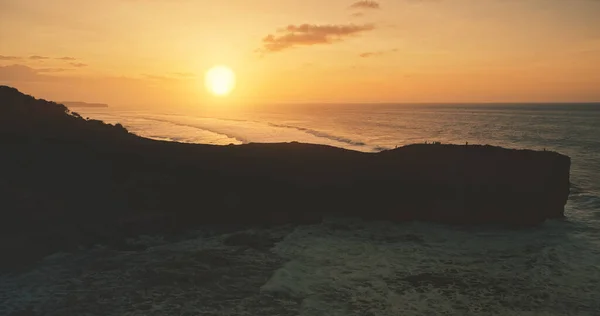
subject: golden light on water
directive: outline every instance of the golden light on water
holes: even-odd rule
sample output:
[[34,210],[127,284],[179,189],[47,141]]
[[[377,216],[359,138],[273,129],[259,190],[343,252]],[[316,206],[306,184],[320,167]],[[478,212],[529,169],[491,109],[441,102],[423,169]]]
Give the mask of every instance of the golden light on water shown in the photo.
[[205,78],[205,83],[208,90],[212,93],[217,96],[225,96],[229,94],[234,89],[235,85],[235,74],[232,69],[226,66],[215,66],[207,71]]

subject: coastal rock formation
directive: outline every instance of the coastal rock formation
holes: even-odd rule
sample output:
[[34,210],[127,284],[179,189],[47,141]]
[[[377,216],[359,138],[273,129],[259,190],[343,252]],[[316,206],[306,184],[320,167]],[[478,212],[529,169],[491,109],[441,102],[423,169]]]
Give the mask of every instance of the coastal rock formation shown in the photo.
[[9,87],[0,86],[0,175],[0,236],[3,249],[22,251],[31,245],[46,250],[102,241],[118,243],[125,236],[144,233],[175,232],[205,224],[228,224],[261,225],[316,222],[326,215],[355,216],[370,219],[400,221],[419,220],[458,224],[492,224],[529,225],[564,216],[564,209],[569,193],[570,158],[554,152],[506,149],[493,146],[425,144],[412,145],[378,153],[365,153],[327,146],[295,143],[218,146],[155,141],[131,134],[122,126],[84,119],[60,104],[36,99]]

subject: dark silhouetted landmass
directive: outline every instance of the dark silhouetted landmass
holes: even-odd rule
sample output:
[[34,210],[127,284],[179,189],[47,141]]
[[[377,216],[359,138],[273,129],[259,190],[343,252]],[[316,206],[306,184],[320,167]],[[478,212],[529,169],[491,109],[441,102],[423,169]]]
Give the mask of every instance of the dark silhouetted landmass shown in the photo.
[[97,108],[107,108],[109,104],[97,103],[91,103],[75,101],[64,101],[60,103],[70,108],[73,107],[78,107]]
[[131,134],[122,126],[84,119],[60,104],[36,99],[9,87],[0,86],[0,233],[3,262],[5,266],[20,264],[58,250],[99,243],[119,245],[124,237],[140,234],[176,233],[205,224],[265,225],[318,222],[325,215],[357,216],[362,218],[398,221],[419,220],[458,224],[489,224],[534,225],[547,219],[562,218],[569,193],[570,158],[554,152],[505,149],[491,146],[426,144],[411,145],[379,153],[364,153],[327,146],[296,143],[231,145],[227,146],[188,144],[151,140]]

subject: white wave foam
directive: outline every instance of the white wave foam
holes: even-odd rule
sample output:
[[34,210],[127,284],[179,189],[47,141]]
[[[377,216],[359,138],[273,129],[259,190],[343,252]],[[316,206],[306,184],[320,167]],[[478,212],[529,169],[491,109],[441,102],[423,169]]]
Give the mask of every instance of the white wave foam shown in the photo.
[[240,144],[246,142],[243,138],[239,138],[212,130],[200,128],[188,125],[167,119],[166,117],[140,113],[126,114],[128,113],[94,113],[94,118],[113,124],[120,123],[130,131],[138,135],[158,140],[174,141],[186,143],[197,143],[223,145],[234,144]]
[[250,120],[199,117],[176,115],[141,113],[120,113],[95,113],[94,117],[110,123],[120,123],[133,132],[142,136],[160,140],[172,140],[180,142],[195,143],[220,144],[261,143],[288,142],[296,141],[308,143],[329,145],[344,148],[362,151],[380,151],[387,148],[379,146],[368,146],[363,142],[304,127]]
[[199,232],[197,237],[173,243],[158,237],[143,236],[129,243],[149,246],[148,250],[123,252],[103,247],[70,254],[58,254],[48,257],[33,271],[20,275],[0,276],[0,314],[8,315],[31,307],[33,312],[46,315],[82,314],[97,315],[122,315],[129,312],[157,315],[201,314],[256,315],[566,315],[574,314],[591,315],[599,308],[600,282],[600,244],[590,247],[588,235],[578,234],[568,222],[550,222],[540,228],[518,231],[477,228],[464,229],[420,223],[398,224],[331,218],[321,224],[274,230],[252,230],[252,234],[266,234],[273,237],[286,236],[269,251],[262,251],[242,246],[226,246],[227,235],[212,235]]
[[[142,244],[151,247],[142,251],[118,251],[103,246],[68,254],[57,254],[47,257],[32,271],[16,275],[0,275],[0,315],[11,315],[22,313],[53,316],[66,315],[234,315],[265,315],[270,312],[279,315],[294,315],[298,305],[294,301],[261,294],[259,289],[274,269],[284,263],[275,255],[255,250],[223,245],[225,234],[209,237],[197,237],[178,242],[165,242],[162,238],[145,236],[128,241],[133,244]],[[276,236],[281,231],[264,232]],[[198,235],[207,235],[200,231]]]
[[[307,128],[250,120],[241,120],[199,117],[173,116],[166,121],[168,121],[174,124],[181,124],[207,130],[240,140],[245,143],[254,142],[268,143],[277,142],[288,142],[295,141],[318,144],[322,144],[363,151],[373,151],[374,149],[361,142],[342,137],[336,136],[323,132]],[[145,116],[146,119],[163,120],[163,118],[150,117]]]
[[261,291],[271,293],[280,294],[294,298],[303,298],[309,294],[309,290],[304,282],[312,271],[307,270],[306,267],[294,261],[290,261],[281,268],[276,271],[266,284],[261,287]]
[[337,136],[332,135],[324,132],[308,128],[296,126],[281,124],[269,123],[269,125],[276,127],[286,128],[298,130],[315,136],[345,143],[349,145],[356,146],[366,146],[365,142],[356,141],[345,137]]
[[416,223],[399,225],[388,223],[370,223],[332,220],[321,225],[299,227],[274,248],[275,252],[289,260],[264,286],[270,289],[298,297],[303,295],[302,315],[457,315],[497,314],[502,315],[531,315],[531,311],[546,315],[565,315],[577,310],[583,314],[590,313],[600,306],[595,297],[600,294],[600,288],[593,289],[593,284],[600,281],[599,271],[594,262],[600,259],[600,252],[592,253],[582,252],[580,247],[583,240],[573,240],[559,232],[565,228],[559,223],[550,223],[549,227],[525,231],[480,230],[462,231],[448,227]]

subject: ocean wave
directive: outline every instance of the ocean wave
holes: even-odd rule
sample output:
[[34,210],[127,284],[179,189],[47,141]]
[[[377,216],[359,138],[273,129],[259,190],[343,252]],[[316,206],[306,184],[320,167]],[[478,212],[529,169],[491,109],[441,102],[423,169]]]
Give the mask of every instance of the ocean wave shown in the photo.
[[241,123],[248,122],[260,124],[264,124],[272,127],[290,129],[297,130],[317,137],[331,140],[343,143],[354,146],[368,146],[365,142],[358,141],[345,137],[333,135],[325,132],[314,129],[298,126],[268,122],[261,121],[255,120],[237,119],[229,118],[218,118],[218,120],[226,121],[239,122]]
[[[244,129],[251,129],[258,130],[269,127],[280,129],[285,129],[298,131],[324,140],[316,143],[335,145],[351,149],[360,149],[372,151],[382,151],[390,148],[379,146],[370,146],[363,142],[313,129],[304,127],[252,120],[246,120],[225,118],[195,117],[194,119],[210,120],[210,122],[183,122],[187,117],[180,116],[172,118],[160,118],[152,116],[139,116],[136,118],[142,118],[147,120],[158,121],[180,126],[192,127],[223,135],[243,143],[258,142],[271,142],[268,136],[273,136],[270,131],[265,130],[266,137],[259,136],[255,137],[244,135]],[[219,125],[218,121],[225,122],[233,122],[241,124],[232,128],[233,127],[221,126],[208,126],[210,123]],[[306,140],[289,137],[285,141],[304,141]],[[251,124],[254,126],[243,126],[242,124]],[[234,131],[238,129],[238,134]]]
[[569,222],[553,221],[536,229],[511,231],[484,227],[465,230],[443,225],[415,222],[411,223],[371,222],[348,218],[327,218],[321,224],[250,230],[236,233],[245,236],[261,235],[273,243],[256,247],[232,237],[235,233],[213,233],[208,230],[192,232],[187,240],[169,241],[159,236],[143,236],[127,241],[147,249],[123,251],[102,246],[73,253],[49,256],[31,271],[23,274],[0,276],[0,314],[8,315],[29,310],[31,314],[50,315],[80,314],[95,315],[121,315],[131,312],[161,315],[345,315],[552,315],[591,314],[600,307],[598,300],[600,275],[596,264],[600,258],[600,253],[586,245],[590,239],[574,233]]
[[137,117],[147,120],[167,123],[178,126],[189,127],[206,131],[216,134],[224,136],[228,138],[234,139],[242,143],[248,143],[249,141],[243,137],[239,135],[235,135],[221,132],[215,129],[211,129],[203,126],[202,127],[197,125],[191,124],[181,123],[173,120],[156,118],[154,117]]
[[[259,289],[272,272],[285,263],[277,255],[260,250],[227,245],[223,242],[229,236],[221,234],[210,235],[205,231],[197,231],[199,236],[176,242],[166,242],[163,238],[144,236],[127,241],[132,244],[144,246],[145,250],[122,251],[103,246],[71,253],[62,253],[49,256],[29,272],[16,275],[0,275],[0,315],[46,315],[50,316],[69,315],[190,315],[297,315],[298,302],[274,297],[267,293],[261,293]],[[263,232],[276,239],[280,232],[271,230]]]
[[564,223],[556,222],[536,230],[518,231],[505,231],[498,229],[479,229],[464,231],[445,226],[422,223],[395,224],[386,222],[372,222],[333,219],[320,225],[298,227],[272,250],[289,261],[274,273],[262,290],[302,300],[301,315],[481,315],[529,315],[530,311],[546,315],[566,315],[576,310],[586,315],[600,307],[594,297],[600,294],[598,287],[591,289],[600,279],[594,262],[600,258],[599,252],[591,254],[581,248],[586,239],[566,241],[562,234],[569,234]]
[[352,140],[352,139],[344,137],[332,135],[325,132],[320,131],[308,128],[290,125],[272,123],[268,123],[270,126],[293,129],[299,130],[318,137],[325,138],[332,140],[337,141],[351,145],[358,146],[368,146],[364,142]]

